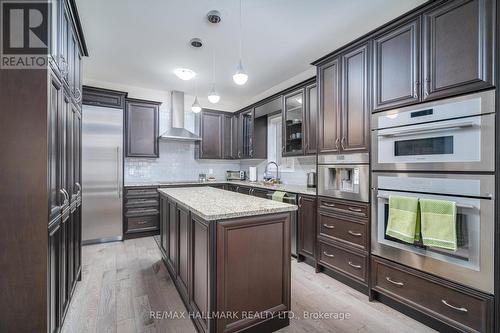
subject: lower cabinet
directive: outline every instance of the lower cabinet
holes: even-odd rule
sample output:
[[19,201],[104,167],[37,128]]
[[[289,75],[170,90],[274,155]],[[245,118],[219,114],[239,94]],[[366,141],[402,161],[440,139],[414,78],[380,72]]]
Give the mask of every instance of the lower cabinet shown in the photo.
[[315,259],[316,247],[316,200],[316,196],[299,195],[298,204],[298,249],[299,261],[301,256]]
[[318,197],[317,222],[317,243],[316,247],[317,271],[326,268],[337,278],[341,281],[363,292],[368,293],[368,278],[369,266],[368,262],[369,254],[369,204],[329,198]]
[[439,278],[392,262],[372,255],[371,276],[372,289],[376,292],[420,312],[441,323],[451,326],[451,330],[459,332],[493,332],[493,297],[448,281]]
[[[288,320],[284,315],[290,308],[290,244],[286,236],[290,231],[290,217],[288,213],[237,218],[219,221],[206,221],[181,205],[162,195],[160,196],[162,253],[164,261],[171,277],[193,320],[198,332],[223,332],[250,331],[268,331],[271,326],[278,329],[288,324]],[[274,313],[273,318],[251,319],[242,316],[242,311],[252,311],[263,313]],[[237,313],[238,318],[227,319],[209,315],[228,312]],[[255,243],[262,246],[255,247]]]
[[81,200],[79,197],[74,204],[63,213],[63,215],[58,217],[50,223],[48,230],[48,276],[49,280],[48,287],[48,325],[50,333],[59,331],[66,315],[76,283],[81,277]]
[[160,213],[158,194],[156,186],[151,186],[149,187],[125,187],[123,207],[124,207],[124,238],[127,239],[155,235],[159,233],[160,225],[159,217]]

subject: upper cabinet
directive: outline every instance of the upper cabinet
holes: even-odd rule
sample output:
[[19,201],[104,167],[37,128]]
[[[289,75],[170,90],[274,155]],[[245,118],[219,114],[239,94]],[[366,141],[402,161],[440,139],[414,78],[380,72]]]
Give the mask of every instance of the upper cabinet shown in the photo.
[[299,89],[284,96],[283,101],[284,104],[283,109],[283,147],[282,156],[289,156],[302,155],[304,151],[304,142],[303,129],[305,128],[304,123],[304,104],[305,100],[304,95],[304,89]]
[[424,100],[440,98],[473,92],[479,90],[493,87],[493,13],[491,0],[458,0],[444,2],[427,10],[420,15],[401,23],[396,23],[373,38],[373,110],[378,111],[420,102]]
[[341,111],[341,128],[340,145],[343,152],[367,152],[369,140],[369,121],[370,115],[368,105],[368,46],[364,44],[350,51],[341,56],[342,80]]
[[491,0],[457,0],[446,2],[423,15],[423,44],[424,48],[423,57],[424,99],[436,98],[468,92],[493,86],[493,68],[492,64],[493,54],[493,21],[494,13]]
[[305,144],[304,147],[305,154],[312,155],[316,154],[317,150],[317,139],[318,107],[318,92],[316,83],[309,85],[305,87],[305,110],[304,114],[305,118],[304,141]]
[[380,36],[375,38],[373,44],[373,106],[374,110],[388,108],[404,104],[418,102],[420,94],[419,89],[421,83],[419,78],[420,74],[420,20],[416,19],[412,21],[391,29],[387,32]]
[[200,158],[205,159],[219,159],[223,158],[223,120],[224,116],[219,112],[215,112],[203,110],[201,116],[201,135],[202,139],[200,143]]
[[318,67],[319,100],[318,150],[321,153],[337,153],[340,149],[339,139],[340,135],[340,104],[339,100],[340,84],[340,64],[338,58],[334,58],[328,62]]
[[282,156],[315,155],[317,150],[317,132],[318,110],[318,95],[317,86],[315,82],[308,81],[306,85],[283,96],[283,106],[282,110],[283,126],[283,139]]
[[134,99],[126,99],[125,117],[126,137],[126,157],[151,157],[155,158],[159,156],[158,142],[159,128],[159,108],[161,103]]
[[368,46],[366,43],[349,50],[330,61],[318,67],[318,76],[320,91],[319,136],[319,153],[338,153],[367,152],[369,143],[369,116],[368,93]]
[[199,159],[236,159],[238,154],[237,149],[237,134],[238,118],[237,116],[227,112],[212,110],[203,110],[201,114],[201,135],[202,139],[199,143]]

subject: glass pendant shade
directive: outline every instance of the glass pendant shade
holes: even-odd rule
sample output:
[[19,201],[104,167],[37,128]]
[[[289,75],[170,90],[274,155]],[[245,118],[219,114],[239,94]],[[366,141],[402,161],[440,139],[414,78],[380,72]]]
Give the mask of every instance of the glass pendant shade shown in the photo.
[[202,109],[202,108],[197,98],[197,96],[196,96],[191,108],[194,113],[199,113]]
[[248,76],[244,69],[243,68],[241,60],[240,60],[238,65],[236,73],[233,76],[233,81],[238,85],[243,85],[247,82],[248,78]]

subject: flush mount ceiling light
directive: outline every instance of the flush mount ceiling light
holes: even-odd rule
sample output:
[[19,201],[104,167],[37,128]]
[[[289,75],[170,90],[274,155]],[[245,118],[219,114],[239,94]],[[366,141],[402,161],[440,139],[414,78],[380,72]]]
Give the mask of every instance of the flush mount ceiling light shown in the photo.
[[193,70],[185,68],[178,68],[174,70],[174,74],[179,78],[182,80],[186,80],[185,81],[193,79],[196,75],[196,74]]
[[242,62],[242,4],[241,0],[240,0],[239,13],[240,18],[239,23],[240,21],[239,32],[240,36],[239,43],[239,61],[236,72],[233,76],[233,81],[238,85],[243,85],[247,82],[248,78],[248,76],[243,67]]

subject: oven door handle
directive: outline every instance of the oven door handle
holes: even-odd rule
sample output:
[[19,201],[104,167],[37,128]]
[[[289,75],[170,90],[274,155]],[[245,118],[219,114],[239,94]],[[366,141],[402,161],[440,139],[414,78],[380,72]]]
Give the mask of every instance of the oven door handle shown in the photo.
[[[477,209],[477,207],[473,205],[469,205],[465,204],[455,203],[456,207],[460,208],[469,209]],[[379,195],[381,194],[377,195],[377,198],[384,199],[389,199],[389,196],[385,195]]]
[[425,126],[424,128],[409,130],[405,130],[404,127],[400,130],[383,130],[382,129],[383,133],[378,133],[378,137],[394,137],[409,136],[415,134],[425,133],[439,131],[446,129],[450,130],[451,129],[461,129],[475,126],[475,122],[470,122],[451,123],[453,124],[443,125]]

